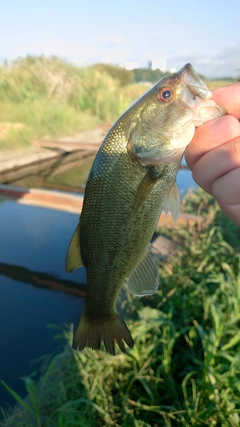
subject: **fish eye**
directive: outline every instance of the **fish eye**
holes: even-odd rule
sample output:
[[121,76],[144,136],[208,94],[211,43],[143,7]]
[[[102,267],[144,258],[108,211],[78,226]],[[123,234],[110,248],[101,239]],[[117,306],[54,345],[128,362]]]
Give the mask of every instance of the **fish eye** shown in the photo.
[[170,87],[166,87],[164,88],[163,88],[159,91],[157,95],[157,99],[161,102],[165,102],[169,101],[172,97],[173,96],[173,92],[171,88]]

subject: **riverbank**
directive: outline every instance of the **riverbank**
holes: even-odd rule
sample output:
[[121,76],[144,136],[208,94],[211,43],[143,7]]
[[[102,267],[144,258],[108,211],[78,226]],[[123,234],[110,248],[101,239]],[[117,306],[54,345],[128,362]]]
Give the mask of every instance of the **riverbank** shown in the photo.
[[101,125],[96,128],[78,133],[70,137],[63,137],[56,139],[34,139],[31,145],[24,148],[6,149],[0,151],[0,177],[1,179],[1,174],[31,165],[55,158],[63,154],[63,152],[69,152],[73,150],[85,150],[92,149],[97,151],[103,139],[110,127],[110,125]]
[[[33,188],[31,189],[15,187],[7,185],[0,185],[0,198],[13,199],[22,204],[41,207],[44,208],[55,209],[68,212],[79,214],[81,213],[83,202],[83,195],[79,195],[77,196],[70,194],[59,192],[42,190]],[[204,221],[203,216],[193,214],[181,213],[180,214],[176,223],[173,220],[171,214],[163,212],[159,219],[158,226],[163,225],[172,227],[185,225],[192,226],[197,225],[199,228]]]
[[23,168],[28,165],[39,163],[59,156],[59,153],[55,152],[52,150],[45,149],[32,145],[32,146],[24,148],[19,149],[9,150],[0,151],[0,179],[2,174],[12,171],[13,173],[16,169]]
[[[15,182],[31,174],[41,174],[48,168],[53,167],[60,159],[64,155],[77,151],[83,159],[83,164],[87,153],[93,152],[97,152],[107,132],[111,126],[110,124],[103,124],[94,129],[81,132],[69,137],[63,137],[56,140],[40,139],[34,140],[31,146],[23,149],[9,150],[0,151],[0,195],[6,198],[14,198],[20,203],[54,209],[63,210],[74,213],[80,213],[82,208],[83,195],[66,194],[67,190],[58,192],[43,189],[27,188],[16,188],[15,183],[12,187],[11,182]],[[176,223],[177,226],[186,225],[194,226],[201,223],[202,218],[196,215],[190,215],[185,213],[181,213]],[[159,224],[175,226],[173,221],[171,215],[162,213]],[[8,182],[8,186],[1,185]],[[59,190],[65,186],[58,186]],[[73,163],[68,163],[72,167]]]
[[98,149],[110,125],[103,125],[96,128],[78,133],[70,137],[63,137],[55,140],[43,139],[37,139],[33,140],[31,145],[24,148],[17,148],[9,150],[0,150],[0,184],[10,183],[23,178],[32,174],[40,174],[53,165],[57,163],[58,159],[64,155],[73,151],[90,151],[97,152]]

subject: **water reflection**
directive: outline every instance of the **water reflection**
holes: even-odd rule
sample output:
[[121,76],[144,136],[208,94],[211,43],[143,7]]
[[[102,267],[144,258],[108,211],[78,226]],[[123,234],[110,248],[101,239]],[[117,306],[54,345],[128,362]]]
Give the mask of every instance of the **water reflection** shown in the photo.
[[[75,193],[83,193],[89,172],[96,154],[96,152],[83,150],[79,150],[73,152],[65,153],[54,159],[42,165],[37,165],[28,167],[24,167],[24,171],[17,171],[13,174],[9,173],[0,176],[0,184],[9,184],[27,188],[35,188],[52,189],[60,191]],[[180,191],[185,193],[188,188],[192,188],[197,186],[192,177],[191,171],[187,170],[179,170],[177,177],[177,181]],[[186,164],[184,160],[182,164]]]
[[[84,268],[78,270],[69,275],[65,274],[65,256],[68,244],[78,219],[78,215],[54,210],[22,205],[10,200],[0,199],[0,325],[0,378],[24,396],[23,382],[18,378],[31,372],[37,367],[29,362],[43,355],[55,351],[57,346],[54,340],[55,330],[47,328],[47,324],[77,323],[86,299],[82,295],[86,281],[86,276]],[[12,404],[13,400],[5,390],[0,385],[0,406],[4,406],[8,403]]]
[[96,153],[92,151],[79,150],[74,152],[65,153],[51,161],[45,162],[42,166],[38,165],[25,167],[24,170],[16,171],[14,175],[10,172],[0,175],[0,184],[8,184],[28,188],[42,188],[59,190],[67,192],[79,193],[83,193],[89,172],[93,162]]
[[0,262],[0,274],[7,277],[20,282],[42,288],[51,289],[58,292],[64,292],[73,295],[82,297],[86,297],[86,285],[78,283],[73,281],[67,280],[63,280],[53,275],[46,273],[34,271],[20,266],[4,263]]

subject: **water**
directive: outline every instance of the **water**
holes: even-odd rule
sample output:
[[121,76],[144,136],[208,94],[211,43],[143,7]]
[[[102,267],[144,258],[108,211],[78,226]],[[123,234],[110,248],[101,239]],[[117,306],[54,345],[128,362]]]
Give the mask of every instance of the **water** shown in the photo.
[[[14,201],[0,200],[0,296],[0,335],[1,339],[0,350],[0,377],[18,392],[24,394],[23,382],[19,378],[32,372],[37,367],[31,361],[55,350],[58,344],[53,340],[56,330],[46,327],[49,324],[77,323],[84,304],[84,297],[74,295],[76,289],[82,289],[86,281],[85,270],[82,268],[67,276],[64,270],[64,265],[66,250],[70,239],[78,220],[78,215],[53,210],[21,205]],[[0,385],[0,406],[4,406],[8,403],[12,404],[14,402]],[[52,290],[50,286],[60,289],[63,283],[68,283],[70,293]]]
[[192,177],[192,172],[189,170],[180,170],[178,173],[176,181],[180,192],[181,197],[182,196],[184,196],[189,189],[192,188],[192,189],[196,189],[198,186]]
[[[73,323],[75,326],[83,309],[84,299],[83,292],[85,288],[86,276],[84,268],[78,270],[69,275],[65,273],[64,267],[66,250],[70,239],[78,221],[78,215],[59,211],[17,204],[15,201],[0,199],[0,331],[1,342],[0,347],[0,379],[4,380],[7,384],[23,396],[25,392],[21,377],[29,374],[38,367],[33,361],[41,356],[56,351],[57,344],[54,338],[56,330],[46,326],[52,324],[60,325]],[[48,168],[40,174],[30,174],[9,184],[27,187],[49,188],[77,193],[82,192],[94,157],[92,153],[86,156],[80,153],[58,159],[54,167]],[[177,181],[181,194],[185,193],[189,187],[197,187],[191,176],[191,171],[182,170],[178,172]],[[14,401],[0,385],[0,406],[12,405]]]

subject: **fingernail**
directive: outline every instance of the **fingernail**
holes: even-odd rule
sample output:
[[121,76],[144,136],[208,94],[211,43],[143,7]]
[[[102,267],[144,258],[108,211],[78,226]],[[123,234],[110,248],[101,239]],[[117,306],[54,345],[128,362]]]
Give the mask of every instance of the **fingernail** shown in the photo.
[[211,125],[210,130],[212,136],[217,139],[224,139],[228,133],[228,126],[226,126],[226,122],[225,118],[226,118],[225,116],[220,118]]

